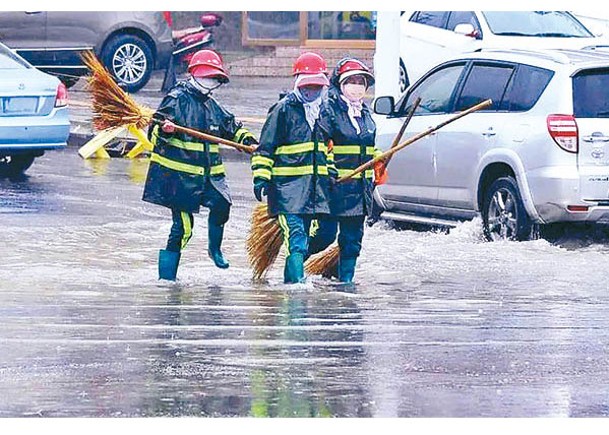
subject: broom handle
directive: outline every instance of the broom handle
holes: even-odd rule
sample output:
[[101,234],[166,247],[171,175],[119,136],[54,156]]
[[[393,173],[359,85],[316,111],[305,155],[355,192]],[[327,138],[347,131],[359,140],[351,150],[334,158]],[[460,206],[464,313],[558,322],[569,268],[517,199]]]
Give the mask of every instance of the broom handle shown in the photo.
[[[395,148],[399,143],[406,129],[421,101],[421,97],[417,97],[413,105],[409,111],[406,118],[403,123],[398,133],[394,139],[391,145],[390,149]],[[391,155],[385,160],[385,164],[389,163],[391,159]]]
[[[255,146],[245,145],[222,138],[218,137],[193,129],[181,126],[174,123],[176,130],[207,141],[217,142],[233,147],[251,154],[256,148]],[[164,121],[153,119],[152,121],[157,123],[161,125]]]
[[343,182],[373,166],[378,161],[390,157],[398,151],[422,138],[455,121],[471,113],[489,106],[492,104],[492,100],[488,99],[450,118],[434,127],[431,127],[424,131],[408,139],[395,147],[390,149],[371,160],[361,165],[346,175],[338,179],[338,182]]

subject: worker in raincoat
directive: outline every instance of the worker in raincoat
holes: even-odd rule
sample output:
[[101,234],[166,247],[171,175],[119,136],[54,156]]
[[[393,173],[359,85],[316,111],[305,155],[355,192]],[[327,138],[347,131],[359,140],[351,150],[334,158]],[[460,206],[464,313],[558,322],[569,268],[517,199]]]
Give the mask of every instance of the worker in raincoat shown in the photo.
[[[362,61],[354,58],[345,58],[337,64],[331,77],[331,85],[322,108],[322,126],[328,133],[332,146],[335,165],[340,177],[348,174],[359,166],[371,160],[382,152],[375,147],[376,127],[364,98],[367,89],[374,84],[374,78],[369,69]],[[318,219],[318,227],[310,243],[309,255],[320,252],[334,241],[338,231],[338,243],[340,251],[338,267],[338,277],[341,282],[349,283],[353,281],[357,259],[361,251],[365,217],[372,212],[372,194],[375,185],[383,183],[386,178],[386,169],[384,161],[379,161],[374,168],[341,183],[333,183],[330,196],[331,217]]]
[[326,62],[319,54],[306,52],[298,57],[293,66],[294,89],[271,108],[261,132],[259,145],[252,157],[255,196],[260,202],[266,194],[270,216],[277,216],[282,231],[287,255],[284,271],[284,283],[298,283],[304,280],[304,260],[307,255],[310,223],[313,218],[330,214],[329,201],[330,178],[337,176],[326,141],[327,133],[320,128],[319,117],[323,95],[329,83]]
[[208,227],[208,253],[217,267],[224,269],[230,267],[221,250],[224,227],[229,218],[231,198],[218,145],[175,130],[176,124],[247,145],[257,143],[253,135],[211,96],[213,90],[230,81],[220,56],[212,50],[200,50],[193,55],[188,67],[189,78],[176,84],[164,98],[154,116],[155,122],[149,134],[154,147],[151,154],[150,163],[142,200],[171,208],[173,222],[166,247],[159,252],[159,279],[175,280],[182,251],[191,238],[194,224],[193,214],[200,212],[200,205],[209,208]]

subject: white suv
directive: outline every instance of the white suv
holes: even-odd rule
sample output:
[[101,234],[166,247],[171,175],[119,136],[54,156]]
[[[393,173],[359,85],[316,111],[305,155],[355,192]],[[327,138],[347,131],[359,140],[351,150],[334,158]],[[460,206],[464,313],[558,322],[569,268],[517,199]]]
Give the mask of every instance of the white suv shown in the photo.
[[407,138],[443,122],[458,112],[489,98],[494,102],[490,108],[470,114],[444,127],[395,154],[389,166],[389,182],[375,189],[375,200],[384,217],[396,220],[448,225],[482,214],[487,239],[528,239],[538,224],[565,222],[609,223],[609,53],[598,50],[550,50],[536,51],[497,49],[462,55],[435,67],[409,89],[396,103],[392,97],[378,97],[374,103],[377,125],[377,142],[381,149],[388,149],[417,96],[422,100],[403,137]]
[[539,49],[557,48],[578,49],[588,46],[608,43],[609,39],[595,36],[585,25],[570,13],[559,11],[415,11],[402,14],[400,24],[401,37],[400,42],[400,77],[401,89],[404,90],[409,83],[413,83],[432,67],[457,54],[484,48],[506,48]]

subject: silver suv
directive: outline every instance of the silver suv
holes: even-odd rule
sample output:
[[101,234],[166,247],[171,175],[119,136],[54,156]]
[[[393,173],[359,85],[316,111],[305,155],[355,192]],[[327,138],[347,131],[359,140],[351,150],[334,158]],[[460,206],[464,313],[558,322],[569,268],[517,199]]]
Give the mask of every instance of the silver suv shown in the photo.
[[458,112],[489,98],[494,102],[490,108],[466,116],[444,127],[395,154],[389,166],[389,181],[375,190],[375,201],[383,218],[401,221],[448,225],[482,215],[485,236],[490,240],[505,239],[525,240],[531,238],[540,225],[566,222],[609,223],[609,53],[599,50],[544,50],[536,51],[497,49],[462,55],[435,67],[409,88],[396,103],[392,97],[379,97],[374,102],[379,148],[387,149],[416,98],[421,96],[421,102],[406,131],[404,139],[441,123]]
[[34,66],[44,71],[58,76],[69,87],[88,71],[80,56],[84,50],[93,50],[119,83],[129,92],[135,92],[145,86],[153,70],[166,68],[173,49],[172,34],[167,13],[147,11],[136,12],[122,11],[49,11],[27,12],[7,11],[0,13],[0,41],[16,51]]

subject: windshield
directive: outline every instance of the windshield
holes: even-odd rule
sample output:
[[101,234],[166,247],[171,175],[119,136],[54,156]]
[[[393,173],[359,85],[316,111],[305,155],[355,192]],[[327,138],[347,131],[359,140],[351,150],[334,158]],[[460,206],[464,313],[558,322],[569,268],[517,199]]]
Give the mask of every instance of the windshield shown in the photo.
[[14,53],[7,47],[1,44],[0,45],[0,69],[19,69],[30,68],[30,65],[20,57]]
[[558,11],[494,11],[492,12],[482,12],[485,18],[491,31],[496,35],[511,36],[563,37],[594,37],[589,31],[569,13]]

